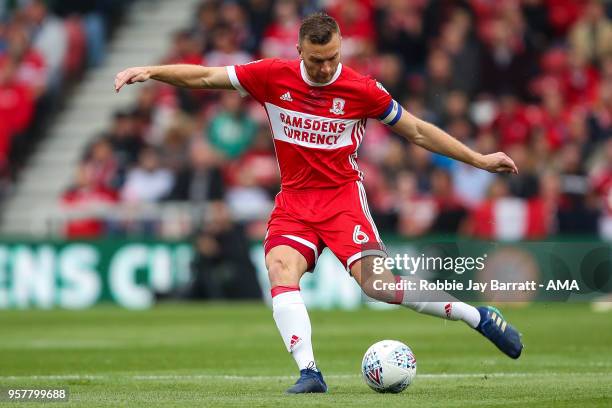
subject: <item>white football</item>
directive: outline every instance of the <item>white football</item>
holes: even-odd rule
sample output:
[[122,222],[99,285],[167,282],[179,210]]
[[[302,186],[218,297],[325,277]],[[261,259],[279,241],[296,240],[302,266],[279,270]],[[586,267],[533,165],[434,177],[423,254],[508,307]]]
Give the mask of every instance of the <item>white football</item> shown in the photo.
[[363,377],[367,385],[374,390],[381,393],[397,393],[401,392],[411,384],[416,376],[417,364],[415,357],[411,349],[406,345],[398,341],[392,340],[383,340],[372,345],[365,353],[362,363],[362,371]]

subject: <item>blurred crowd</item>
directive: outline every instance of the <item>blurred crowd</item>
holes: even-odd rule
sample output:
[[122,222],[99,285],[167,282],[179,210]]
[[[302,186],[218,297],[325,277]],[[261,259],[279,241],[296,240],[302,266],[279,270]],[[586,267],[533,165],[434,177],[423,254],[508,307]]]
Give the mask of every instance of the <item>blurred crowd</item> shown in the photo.
[[7,193],[18,171],[23,165],[33,146],[44,133],[45,124],[50,114],[56,110],[71,83],[76,81],[85,68],[98,66],[104,59],[107,35],[127,3],[116,0],[81,1],[77,0],[5,0],[0,3],[0,199]]
[[[388,128],[371,119],[358,157],[372,212],[380,231],[411,237],[434,233],[458,233],[486,239],[536,239],[558,234],[598,234],[612,240],[612,3],[595,0],[304,0],[205,0],[199,5],[189,26],[173,34],[171,47],[161,63],[186,63],[220,66],[244,63],[261,57],[297,58],[295,46],[302,15],[322,8],[338,20],[343,35],[343,63],[380,81],[408,111],[445,129],[455,137],[482,153],[504,150],[516,161],[521,173],[513,176],[493,175],[421,149],[391,134]],[[271,136],[263,109],[249,98],[241,99],[237,92],[216,92],[179,89],[156,82],[139,85],[139,96],[132,106],[120,108],[109,123],[108,131],[98,137],[84,153],[74,184],[61,199],[67,208],[82,208],[92,205],[122,203],[131,206],[169,201],[220,204],[243,223],[249,238],[263,238],[267,216],[280,183]],[[67,233],[72,236],[97,236],[122,230],[100,219],[84,219],[70,224]],[[160,234],[160,229],[154,225],[150,231]]]

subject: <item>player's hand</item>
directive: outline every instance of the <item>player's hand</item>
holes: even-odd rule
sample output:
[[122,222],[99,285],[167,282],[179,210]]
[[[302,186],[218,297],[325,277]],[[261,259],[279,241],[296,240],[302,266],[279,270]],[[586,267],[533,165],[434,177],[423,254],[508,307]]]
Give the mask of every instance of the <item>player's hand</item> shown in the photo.
[[119,92],[122,87],[126,84],[132,84],[136,82],[142,82],[147,81],[150,77],[150,73],[148,67],[132,67],[118,73],[115,78],[115,91]]
[[509,173],[518,174],[518,169],[516,165],[512,159],[503,152],[497,152],[490,154],[486,155],[482,155],[480,159],[479,167],[490,172],[495,173]]

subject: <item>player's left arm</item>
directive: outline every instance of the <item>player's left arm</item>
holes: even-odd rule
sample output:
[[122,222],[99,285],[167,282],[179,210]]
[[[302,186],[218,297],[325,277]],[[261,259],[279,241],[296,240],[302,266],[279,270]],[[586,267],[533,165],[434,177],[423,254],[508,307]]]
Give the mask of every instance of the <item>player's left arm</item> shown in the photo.
[[400,116],[394,124],[390,124],[391,129],[397,134],[430,151],[444,155],[482,169],[495,173],[518,173],[518,169],[512,159],[504,153],[500,152],[484,155],[474,151],[444,131],[432,124],[418,118],[404,110],[401,106],[397,107],[401,109]]

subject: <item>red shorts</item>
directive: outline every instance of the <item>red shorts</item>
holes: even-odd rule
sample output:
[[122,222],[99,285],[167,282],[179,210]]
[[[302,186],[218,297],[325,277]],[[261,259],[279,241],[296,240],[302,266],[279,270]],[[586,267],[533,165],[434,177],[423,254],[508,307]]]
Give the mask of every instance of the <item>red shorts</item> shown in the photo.
[[348,183],[337,188],[296,191],[282,191],[276,196],[275,205],[269,220],[264,246],[266,255],[272,248],[281,245],[287,245],[295,249],[303,255],[307,262],[309,272],[314,269],[318,256],[325,247],[329,248],[349,271],[353,263],[365,256],[374,255],[386,257],[386,251],[369,211],[364,187],[360,181]]

